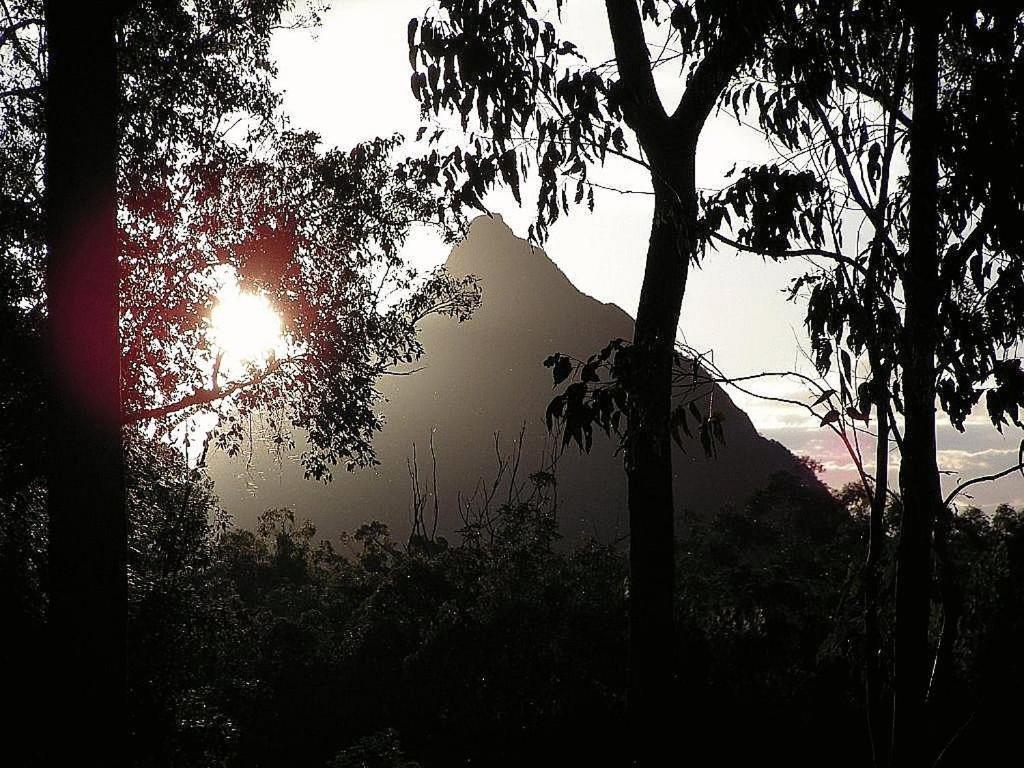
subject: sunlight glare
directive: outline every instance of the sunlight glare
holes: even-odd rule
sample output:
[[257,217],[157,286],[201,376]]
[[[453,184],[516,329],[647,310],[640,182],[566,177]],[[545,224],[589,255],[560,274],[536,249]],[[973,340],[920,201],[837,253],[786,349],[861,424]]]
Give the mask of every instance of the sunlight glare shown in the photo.
[[248,364],[260,366],[266,364],[274,353],[283,347],[281,319],[265,295],[240,291],[236,285],[225,285],[220,292],[210,317],[210,331],[213,342],[223,354],[222,369],[231,376],[232,369]]

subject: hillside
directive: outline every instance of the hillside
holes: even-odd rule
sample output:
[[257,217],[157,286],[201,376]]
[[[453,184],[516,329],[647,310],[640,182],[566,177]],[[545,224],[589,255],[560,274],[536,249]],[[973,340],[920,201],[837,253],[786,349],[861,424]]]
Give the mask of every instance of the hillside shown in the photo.
[[[515,236],[499,217],[475,219],[467,238],[453,250],[445,266],[455,275],[474,274],[482,281],[483,306],[471,320],[460,325],[444,318],[429,318],[421,328],[426,357],[415,374],[382,380],[386,424],[376,443],[381,466],[350,474],[340,471],[329,487],[303,480],[299,465],[257,457],[254,478],[241,477],[242,463],[212,456],[210,469],[223,504],[243,524],[250,523],[261,510],[289,505],[329,536],[375,518],[401,533],[409,529],[411,499],[409,465],[415,443],[422,487],[431,485],[430,440],[433,433],[441,514],[439,530],[449,533],[460,525],[456,511],[458,494],[471,495],[480,482],[490,483],[496,472],[495,435],[502,455],[510,455],[524,426],[520,478],[541,467],[552,447],[542,418],[552,394],[550,372],[541,362],[555,350],[583,358],[615,339],[632,337],[632,320],[620,307],[602,303],[580,292],[545,254]],[[785,447],[758,434],[747,416],[716,386],[713,407],[723,415],[726,444],[715,459],[706,459],[698,444],[675,453],[677,509],[706,513],[727,504],[740,504],[780,469],[807,474]],[[587,456],[570,447],[557,459],[560,522],[566,536],[595,535],[603,541],[618,537],[626,528],[625,477],[615,443],[601,435]],[[255,478],[255,496],[246,484]]]

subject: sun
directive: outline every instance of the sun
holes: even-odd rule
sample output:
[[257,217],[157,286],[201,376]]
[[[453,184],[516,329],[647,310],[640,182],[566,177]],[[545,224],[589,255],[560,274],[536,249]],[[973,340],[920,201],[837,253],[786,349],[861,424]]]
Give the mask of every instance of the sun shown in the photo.
[[236,375],[250,365],[263,366],[284,347],[280,316],[265,295],[241,291],[238,286],[228,284],[220,290],[210,316],[210,336],[219,354],[223,355],[221,370],[228,375]]

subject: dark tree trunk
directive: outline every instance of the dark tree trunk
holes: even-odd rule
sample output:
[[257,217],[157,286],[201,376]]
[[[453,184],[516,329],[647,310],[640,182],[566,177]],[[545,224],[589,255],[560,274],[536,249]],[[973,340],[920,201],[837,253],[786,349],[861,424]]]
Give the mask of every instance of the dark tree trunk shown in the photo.
[[110,4],[52,0],[46,4],[48,51],[46,182],[49,259],[47,264],[49,397],[48,464],[49,550],[49,625],[52,638],[52,765],[125,765],[126,528],[124,511],[118,328],[118,278],[115,187],[118,144],[116,124],[118,97],[113,17]]
[[[892,392],[890,388],[892,373],[892,350],[888,334],[888,318],[880,311],[875,314],[875,335],[867,350],[873,379],[877,424],[877,436],[875,460],[875,481],[871,503],[869,526],[869,543],[864,572],[864,611],[866,674],[865,685],[867,716],[874,768],[885,768],[890,760],[892,719],[889,699],[885,694],[887,678],[880,620],[880,604],[882,597],[882,559],[886,545],[885,516],[890,487],[889,464],[889,449],[892,430]],[[892,159],[897,145],[897,116],[895,111],[889,111],[876,211],[876,230],[869,257],[870,293],[872,306],[878,308],[886,297],[880,295],[886,259],[885,234],[878,226],[886,221],[889,206]],[[905,95],[909,46],[909,32],[902,29],[892,92],[892,103],[900,103]]]
[[[945,702],[951,698],[953,679],[954,651],[958,638],[959,622],[962,611],[962,597],[959,586],[960,582],[949,549],[949,540],[953,530],[953,511],[947,507],[940,510],[935,526],[934,545],[940,598],[942,609],[942,625],[931,674],[927,698],[929,710],[938,719],[944,708]],[[938,723],[942,728],[947,723]]]
[[627,453],[627,470],[630,529],[630,684],[629,705],[634,758],[639,766],[660,766],[677,746],[674,739],[681,710],[673,700],[674,650],[674,506],[670,432],[672,371],[676,337],[690,261],[697,246],[697,200],[695,182],[696,142],[722,91],[749,54],[768,21],[771,3],[750,3],[748,15],[736,15],[693,72],[675,111],[668,116],[656,91],[638,0],[605,0],[620,79],[622,109],[649,161],[655,194],[655,209],[633,342],[634,366],[629,391],[629,443]]
[[641,766],[656,765],[664,757],[665,737],[673,732],[672,721],[678,713],[672,697],[675,647],[673,612],[675,517],[670,431],[672,373],[676,336],[690,260],[693,254],[696,219],[696,199],[693,166],[694,148],[682,148],[674,162],[682,161],[682,169],[655,179],[655,208],[633,344],[635,379],[630,389],[630,438],[626,461],[630,531],[630,714]]
[[942,505],[936,450],[936,375],[935,356],[938,333],[937,185],[938,181],[937,141],[938,41],[941,16],[934,10],[922,11],[914,18],[913,95],[913,124],[911,130],[909,251],[905,284],[905,316],[903,378],[905,424],[900,479],[903,502],[903,515],[897,554],[893,740],[893,764],[899,768],[917,768],[927,763],[928,733],[925,705],[929,674],[929,629],[931,577],[931,538],[933,522]]
[[879,360],[877,354],[873,354],[872,367],[877,388],[876,397],[877,440],[875,462],[875,479],[869,521],[869,544],[864,570],[865,683],[866,705],[874,768],[883,768],[888,762],[890,743],[889,719],[886,715],[884,692],[884,674],[879,612],[881,577],[881,560],[885,546],[884,517],[888,497],[889,397],[888,386],[889,372]]

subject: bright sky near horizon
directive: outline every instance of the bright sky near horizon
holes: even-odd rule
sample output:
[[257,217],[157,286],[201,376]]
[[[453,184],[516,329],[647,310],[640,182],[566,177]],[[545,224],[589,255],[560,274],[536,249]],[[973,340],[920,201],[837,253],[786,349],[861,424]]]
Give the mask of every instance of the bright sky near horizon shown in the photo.
[[[374,136],[399,132],[412,137],[419,125],[418,105],[410,90],[406,34],[408,19],[422,14],[430,0],[336,0],[319,30],[285,30],[277,33],[272,47],[279,66],[278,84],[285,92],[285,109],[295,127],[319,132],[326,144],[345,147]],[[784,290],[792,277],[804,271],[800,263],[776,264],[725,250],[711,253],[701,268],[690,273],[680,330],[688,344],[701,351],[713,351],[715,363],[730,376],[789,370],[814,373],[801,350],[807,348],[802,306],[785,301]],[[581,210],[555,224],[544,250],[582,291],[634,314],[640,289],[652,208],[644,171],[621,163],[606,167],[597,178],[615,188],[638,190],[639,195],[597,190],[594,214]],[[855,476],[840,442],[795,406],[769,402],[731,391],[735,401],[749,413],[759,431],[782,442],[798,454],[808,454],[826,463],[828,481],[839,485]],[[998,470],[1015,463],[1020,434],[1011,430],[1001,437],[980,412],[972,418],[966,436],[960,436],[940,417],[941,461],[949,483]],[[698,184],[720,188],[728,169],[771,157],[771,151],[756,132],[721,114],[707,124],[698,150]],[[592,62],[609,58],[611,50],[602,3],[591,0],[567,2],[562,27]],[[1003,501],[1024,507],[1024,479],[1017,475],[979,489],[974,501],[985,507]],[[532,206],[520,209],[509,195],[497,194],[486,201],[522,237],[532,220]],[[424,234],[410,241],[409,256],[424,267],[443,263],[449,251],[440,241]],[[781,382],[752,385],[760,393],[812,400],[805,389]],[[674,103],[679,80],[669,77],[658,82],[665,103]]]

